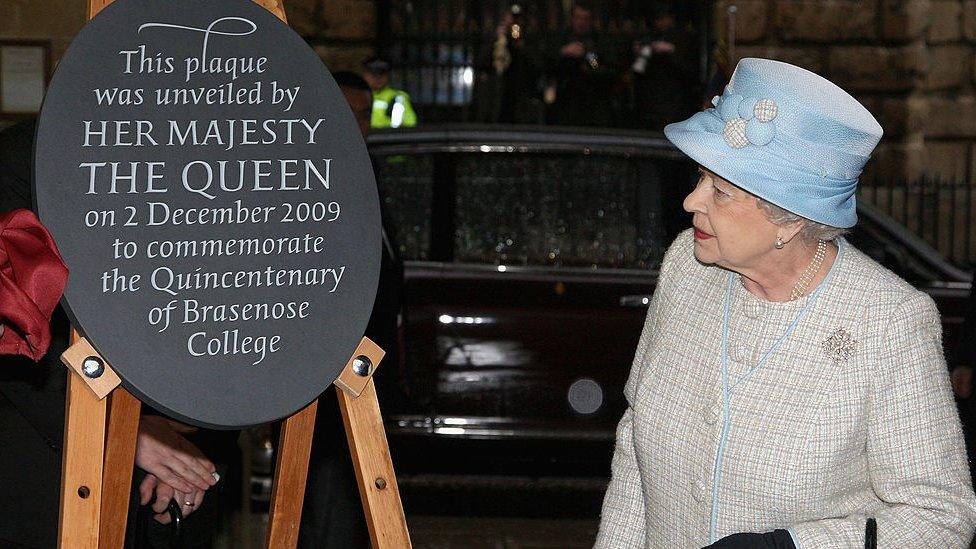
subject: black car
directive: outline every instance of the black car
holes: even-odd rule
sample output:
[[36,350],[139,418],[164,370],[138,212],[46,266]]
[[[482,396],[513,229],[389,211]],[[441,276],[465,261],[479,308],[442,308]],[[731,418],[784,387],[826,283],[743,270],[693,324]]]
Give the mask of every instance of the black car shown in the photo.
[[[431,127],[372,135],[368,142],[395,242],[405,262],[406,325],[401,364],[384,366],[388,384],[394,367],[400,397],[382,403],[398,472],[436,472],[608,476],[615,427],[625,407],[622,393],[664,249],[691,222],[680,203],[697,179],[697,166],[657,133],[583,130],[531,127]],[[859,205],[860,223],[848,237],[853,244],[934,297],[942,312],[948,346],[954,341],[968,290],[968,274],[947,263],[936,251],[863,201]]]

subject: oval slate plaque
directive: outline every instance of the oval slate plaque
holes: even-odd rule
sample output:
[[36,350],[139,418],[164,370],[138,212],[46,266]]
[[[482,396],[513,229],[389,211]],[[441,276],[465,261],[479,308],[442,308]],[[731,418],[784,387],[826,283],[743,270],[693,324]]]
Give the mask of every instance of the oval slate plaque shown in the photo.
[[35,156],[35,197],[37,212],[54,235],[71,273],[64,301],[77,327],[118,372],[126,387],[148,404],[179,419],[207,427],[230,428],[264,423],[289,415],[315,398],[332,383],[362,338],[374,300],[380,262],[380,226],[378,198],[367,151],[344,97],[320,60],[298,35],[267,11],[248,0],[117,0],[88,24],[72,43],[54,75],[39,118]]

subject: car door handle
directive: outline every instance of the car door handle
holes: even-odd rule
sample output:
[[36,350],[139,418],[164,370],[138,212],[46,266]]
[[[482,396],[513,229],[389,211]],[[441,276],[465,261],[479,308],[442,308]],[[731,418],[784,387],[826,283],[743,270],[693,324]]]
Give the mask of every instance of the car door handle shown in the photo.
[[651,299],[651,295],[627,295],[619,298],[619,303],[621,307],[646,308],[649,304]]

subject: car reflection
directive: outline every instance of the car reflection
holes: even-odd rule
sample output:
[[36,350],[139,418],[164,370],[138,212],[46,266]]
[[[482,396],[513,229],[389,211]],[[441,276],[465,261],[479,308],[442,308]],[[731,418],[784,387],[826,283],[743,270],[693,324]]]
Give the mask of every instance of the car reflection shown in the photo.
[[532,363],[533,354],[519,341],[486,341],[470,338],[460,338],[449,336],[439,336],[436,343],[440,354],[444,356],[443,363],[448,366],[482,367],[487,366],[524,366]]
[[442,324],[485,324],[494,323],[496,320],[490,317],[452,316],[444,314],[440,316],[438,320]]

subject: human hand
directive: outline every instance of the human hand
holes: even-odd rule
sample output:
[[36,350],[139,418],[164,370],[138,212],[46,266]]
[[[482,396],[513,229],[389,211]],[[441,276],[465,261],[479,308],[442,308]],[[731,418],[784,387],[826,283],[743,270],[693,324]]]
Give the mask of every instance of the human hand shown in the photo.
[[214,472],[217,468],[196,447],[180,434],[194,429],[158,416],[141,416],[137,441],[135,461],[136,465],[150,473],[163,483],[185,494],[191,494],[197,490],[204,491],[217,482]]
[[962,399],[970,398],[972,392],[972,387],[973,371],[971,367],[967,366],[958,366],[952,370],[950,378],[953,390],[958,397]]
[[[203,500],[205,492],[200,489],[188,494],[175,490],[167,484],[160,482],[158,478],[148,473],[139,486],[140,505],[145,505],[152,501],[153,503],[154,519],[161,524],[169,524],[172,519],[167,509],[171,500],[175,500],[180,505],[181,513],[185,518],[199,508]],[[152,499],[155,493],[155,500]]]
[[585,49],[584,45],[580,42],[576,41],[564,45],[560,50],[561,56],[576,57],[583,57],[585,54]]

